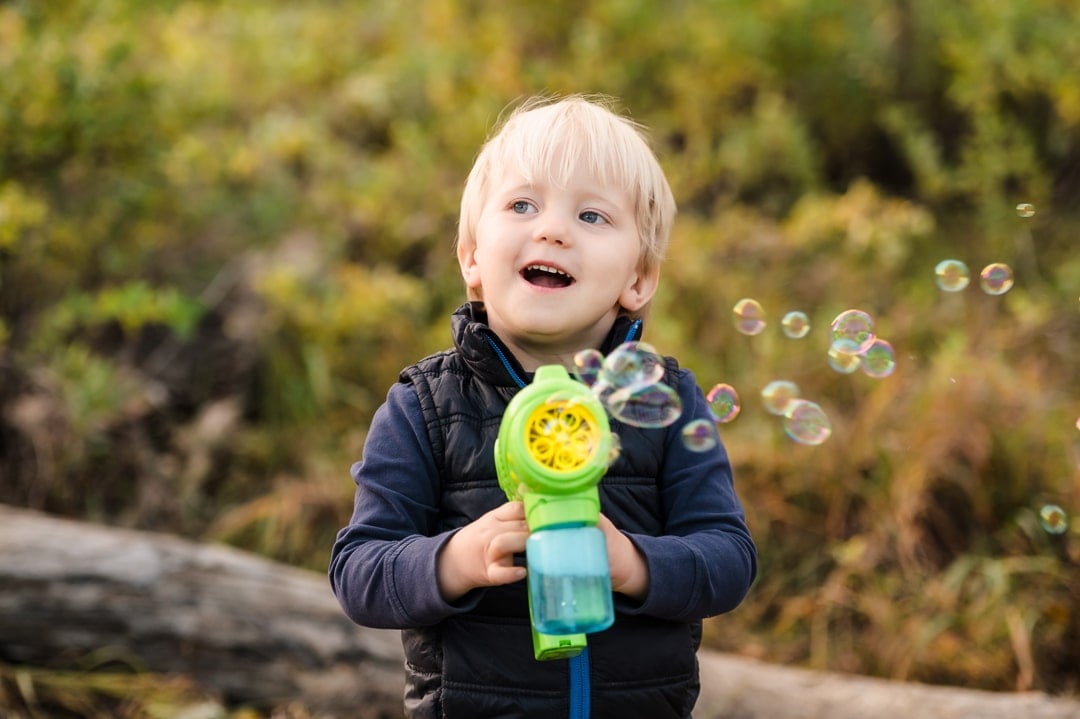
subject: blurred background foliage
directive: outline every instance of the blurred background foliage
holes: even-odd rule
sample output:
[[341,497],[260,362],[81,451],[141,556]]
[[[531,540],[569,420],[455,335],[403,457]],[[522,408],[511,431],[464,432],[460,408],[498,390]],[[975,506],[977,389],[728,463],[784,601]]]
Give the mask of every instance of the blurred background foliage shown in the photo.
[[[680,204],[680,218],[646,339],[696,372],[704,388],[730,382],[744,397],[741,416],[721,428],[761,554],[761,576],[740,610],[708,622],[708,646],[789,664],[1002,690],[1080,691],[1080,538],[1077,523],[1058,536],[1040,528],[1038,509],[1051,502],[1080,514],[1080,253],[1076,252],[1080,182],[1080,14],[1071,0],[868,0],[856,4],[795,0],[468,2],[285,2],[278,0],[69,0],[46,3],[10,0],[0,9],[0,501],[97,521],[235,544],[296,565],[324,570],[332,538],[352,510],[348,465],[361,455],[366,423],[401,367],[449,343],[447,315],[464,297],[452,250],[460,188],[477,149],[506,105],[534,93],[598,92],[616,96],[627,113],[649,127]],[[897,351],[898,369],[887,379],[837,374],[825,362],[828,322],[849,306],[867,310]],[[759,403],[760,388],[777,378],[793,380],[831,415],[835,433],[821,447],[794,445]],[[932,278],[937,261],[1010,264],[1017,284],[1006,296],[940,292]],[[730,309],[743,296],[761,301],[771,324],[755,338],[736,333]],[[778,318],[794,308],[809,314],[813,329],[802,341],[783,337]],[[1035,205],[1033,217],[1017,216],[1021,201]]]

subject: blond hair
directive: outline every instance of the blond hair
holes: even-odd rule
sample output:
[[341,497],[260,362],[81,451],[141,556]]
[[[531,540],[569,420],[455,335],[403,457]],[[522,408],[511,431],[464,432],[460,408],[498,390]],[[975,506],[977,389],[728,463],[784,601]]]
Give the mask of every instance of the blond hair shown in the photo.
[[[527,100],[512,111],[483,146],[466,181],[461,200],[457,244],[474,248],[476,227],[493,178],[507,166],[520,172],[529,183],[539,179],[558,185],[565,184],[579,161],[604,184],[613,184],[628,192],[635,204],[637,229],[641,243],[639,269],[644,275],[657,271],[666,251],[676,211],[676,204],[670,187],[641,125],[614,112],[612,99],[602,96],[571,95],[563,97],[537,97]],[[480,300],[479,291],[469,289],[469,299]]]

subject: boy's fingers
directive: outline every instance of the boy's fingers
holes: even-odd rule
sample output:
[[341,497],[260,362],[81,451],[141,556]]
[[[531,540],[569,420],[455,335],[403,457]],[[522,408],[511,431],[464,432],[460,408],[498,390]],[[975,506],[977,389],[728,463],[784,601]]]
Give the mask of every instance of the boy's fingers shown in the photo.
[[513,554],[525,551],[527,536],[527,532],[507,532],[496,537],[492,540],[491,547],[495,552],[497,556],[506,560],[503,564],[509,564]]
[[490,581],[494,584],[506,584],[515,582],[525,578],[527,571],[525,567],[521,566],[502,566],[494,565],[489,568],[488,574]]
[[506,521],[521,519],[525,518],[523,502],[518,501],[512,501],[501,505],[492,511],[492,517]]

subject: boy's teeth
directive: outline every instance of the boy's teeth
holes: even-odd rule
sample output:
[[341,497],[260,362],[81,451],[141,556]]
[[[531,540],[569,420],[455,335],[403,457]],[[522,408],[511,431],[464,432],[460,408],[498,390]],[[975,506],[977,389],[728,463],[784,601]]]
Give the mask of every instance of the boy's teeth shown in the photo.
[[529,270],[535,270],[547,272],[561,275],[568,276],[566,273],[556,268],[544,265],[533,265],[526,268]]
[[544,287],[555,288],[569,287],[574,281],[573,277],[567,273],[554,267],[538,263],[523,268],[522,275],[527,281],[534,285]]

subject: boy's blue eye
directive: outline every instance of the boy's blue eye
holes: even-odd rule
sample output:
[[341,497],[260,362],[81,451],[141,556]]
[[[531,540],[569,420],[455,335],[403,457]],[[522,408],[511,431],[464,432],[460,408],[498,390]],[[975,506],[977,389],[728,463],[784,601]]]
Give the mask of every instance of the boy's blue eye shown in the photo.
[[524,214],[530,211],[532,206],[529,202],[522,200],[517,200],[512,203],[511,208],[513,212],[520,214]]
[[584,211],[579,216],[582,221],[592,224],[598,224],[605,221],[602,215],[594,211]]

